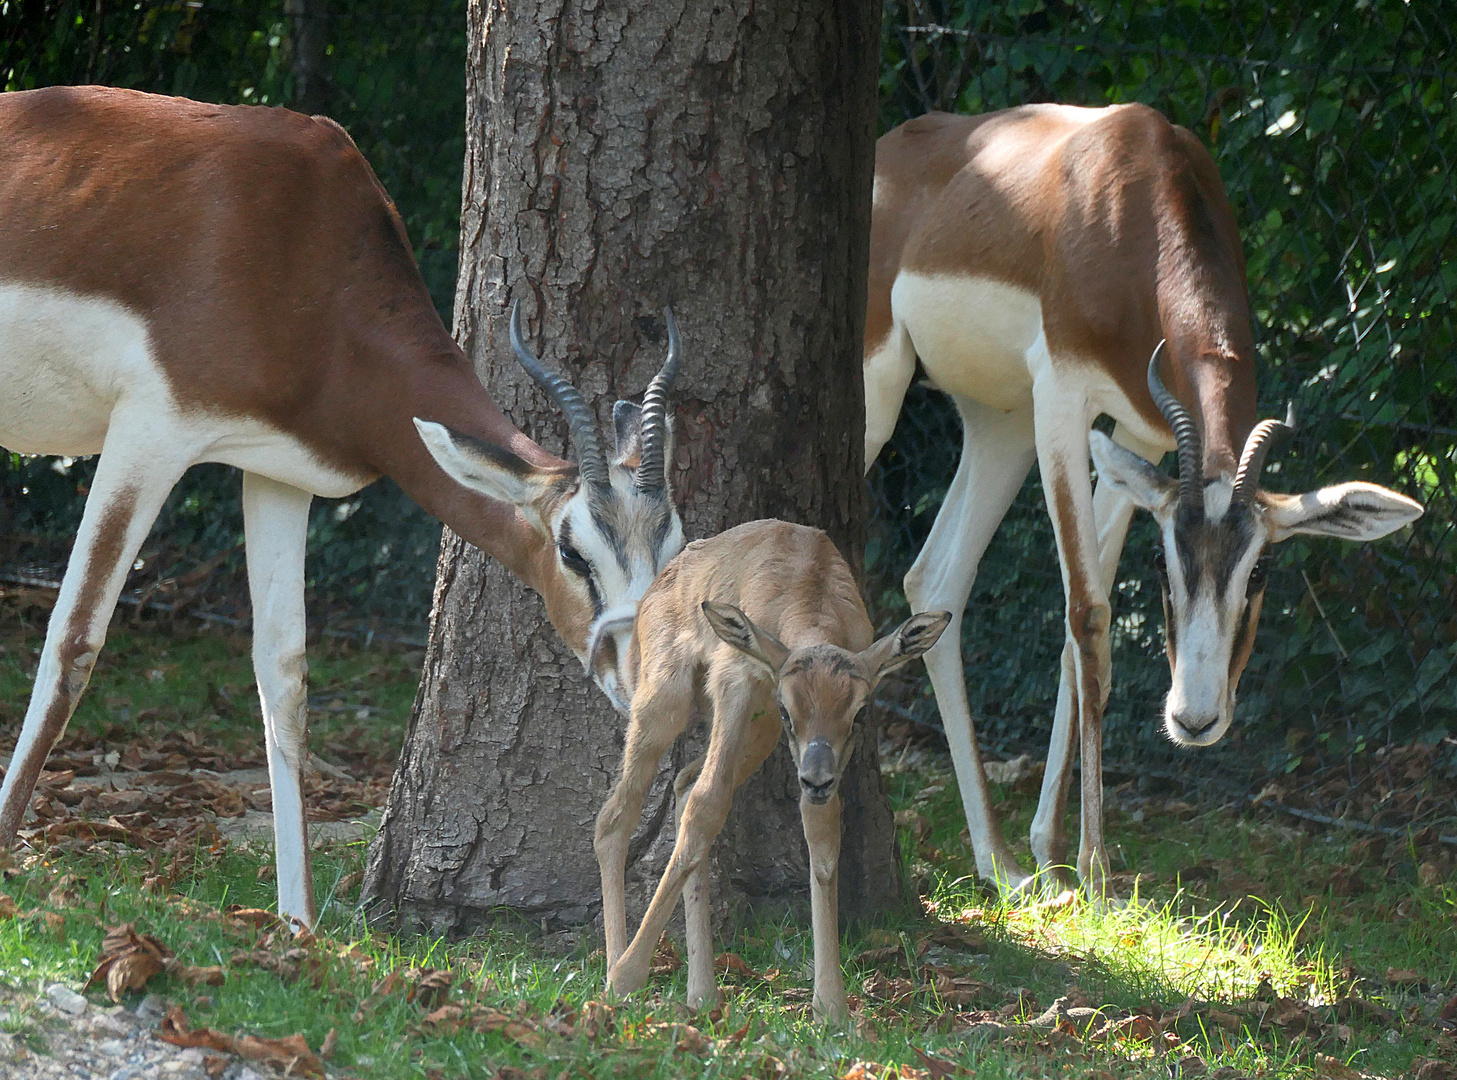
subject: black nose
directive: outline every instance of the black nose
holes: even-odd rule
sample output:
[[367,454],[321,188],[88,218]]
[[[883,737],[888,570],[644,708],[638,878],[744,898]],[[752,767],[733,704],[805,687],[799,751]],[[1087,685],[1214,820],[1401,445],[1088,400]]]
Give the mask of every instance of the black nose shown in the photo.
[[1190,713],[1175,713],[1172,718],[1174,724],[1179,730],[1192,739],[1196,739],[1218,721],[1218,714],[1206,716]]
[[799,769],[799,779],[805,795],[814,803],[823,803],[830,798],[837,779],[835,756],[833,750],[827,742],[821,739],[815,739],[805,746],[802,752]]

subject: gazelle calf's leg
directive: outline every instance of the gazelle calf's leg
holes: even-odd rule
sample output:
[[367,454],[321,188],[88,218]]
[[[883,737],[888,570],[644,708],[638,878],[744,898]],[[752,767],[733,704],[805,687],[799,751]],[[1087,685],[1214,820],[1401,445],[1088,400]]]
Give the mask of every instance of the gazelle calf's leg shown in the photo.
[[714,705],[710,743],[701,774],[693,785],[682,813],[672,855],[632,943],[609,969],[608,986],[618,994],[627,995],[646,984],[653,952],[689,877],[700,866],[723,825],[732,802],[735,777],[748,732],[752,687],[732,678],[708,689]]
[[1040,340],[1028,362],[1033,374],[1037,453],[1047,504],[1054,528],[1065,590],[1067,634],[1074,643],[1074,667],[1082,769],[1081,838],[1078,871],[1090,896],[1102,896],[1107,869],[1102,827],[1101,719],[1103,702],[1110,672],[1109,639],[1111,608],[1103,585],[1094,515],[1088,450],[1089,402],[1076,377],[1059,370],[1048,355],[1045,343]]
[[63,734],[91,674],[119,596],[135,558],[167,496],[193,458],[194,448],[183,434],[174,432],[153,415],[142,422],[117,410],[109,427],[47,633],[21,733],[0,791],[0,843],[8,844],[17,832],[48,753]]
[[311,494],[251,472],[243,474],[243,503],[249,585],[253,609],[253,659],[262,709],[274,821],[279,916],[312,927],[316,917],[305,809],[301,787],[301,768],[307,757],[307,678],[304,562]]
[[814,955],[814,982],[813,1009],[816,1016],[823,1020],[839,1022],[848,1018],[848,1008],[839,956],[838,915],[838,861],[841,839],[841,801],[838,793],[823,805],[815,805],[802,798],[800,804],[802,822],[809,851]]
[[[687,986],[687,1002],[694,1009],[712,1008],[722,1001],[713,967],[712,919],[708,864],[706,858],[688,876],[684,891],[688,975]],[[780,736],[780,724],[774,716],[766,714],[750,722],[748,745],[735,772],[733,791],[742,786],[772,752]],[[681,830],[689,790],[698,778],[706,758],[701,758],[682,769],[675,783],[675,808],[677,829]]]
[[1012,890],[1022,889],[1031,878],[1022,872],[998,825],[976,741],[966,688],[961,646],[961,625],[979,562],[1031,467],[1035,452],[1031,409],[1010,413],[954,398],[964,420],[963,449],[960,464],[927,540],[903,582],[912,613],[943,609],[952,612],[952,620],[925,659],[948,741],[975,854],[978,875]]
[[[1061,676],[1048,758],[1037,811],[1030,828],[1030,843],[1041,871],[1066,865],[1068,849],[1065,822],[1065,812],[1076,729],[1072,719],[1076,694],[1074,688],[1076,673],[1074,658],[1075,643],[1068,637],[1061,655]],[[1098,537],[1101,578],[1104,591],[1111,597],[1119,561],[1135,506],[1108,485],[1099,482],[1093,493],[1093,507]],[[1142,442],[1120,425],[1114,428],[1114,441],[1156,463],[1164,453],[1160,448]],[[1104,707],[1110,687],[1104,687]]]
[[692,686],[690,673],[646,669],[634,696],[620,775],[596,819],[594,845],[601,877],[607,964],[610,971],[626,948],[625,877],[628,848],[633,830],[640,819],[644,797],[657,770],[658,762],[687,724],[690,714]]
[[[721,1002],[713,969],[712,921],[708,866],[706,859],[688,875],[684,891],[685,925],[688,977],[687,982],[687,1003],[692,1009],[711,1008]],[[684,767],[675,778],[674,790],[675,836],[681,832],[686,804],[693,786],[701,774],[706,758],[701,757]]]

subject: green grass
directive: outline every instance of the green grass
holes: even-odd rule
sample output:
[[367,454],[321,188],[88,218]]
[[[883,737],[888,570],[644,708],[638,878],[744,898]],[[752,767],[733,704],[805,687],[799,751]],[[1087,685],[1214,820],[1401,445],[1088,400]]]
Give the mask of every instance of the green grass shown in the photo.
[[[79,988],[99,957],[103,926],[128,921],[171,946],[185,964],[228,968],[223,986],[193,988],[166,974],[147,987],[182,1003],[191,1024],[276,1038],[300,1032],[316,1050],[332,1028],[338,1039],[330,1070],[361,1077],[491,1077],[506,1066],[541,1076],[637,1077],[716,1076],[840,1076],[857,1060],[921,1067],[915,1048],[961,1063],[981,1077],[1169,1077],[1168,1060],[1138,1040],[1095,1045],[1039,1032],[993,1039],[956,1033],[969,1011],[1023,1020],[1074,988],[1092,1004],[1168,1013],[1190,998],[1245,1012],[1239,1031],[1223,1030],[1196,1016],[1177,1027],[1184,1053],[1255,1076],[1311,1077],[1322,1053],[1379,1076],[1408,1076],[1414,1058],[1444,1054],[1429,1017],[1436,992],[1457,993],[1457,883],[1432,848],[1404,851],[1401,843],[1353,848],[1349,836],[1303,832],[1233,810],[1149,801],[1138,808],[1111,790],[1108,828],[1123,903],[1005,906],[975,886],[956,787],[943,757],[917,750],[889,768],[886,780],[896,808],[923,814],[930,831],[901,837],[910,872],[926,892],[923,910],[852,930],[842,942],[849,992],[863,999],[854,1021],[844,1028],[815,1024],[805,1005],[811,949],[806,920],[754,924],[720,947],[738,952],[762,978],[728,981],[726,1014],[717,1022],[687,1014],[684,971],[655,979],[645,995],[617,1005],[615,1029],[596,1040],[545,1034],[539,1048],[520,1045],[502,1032],[437,1035],[424,1020],[427,1011],[398,992],[357,1015],[385,974],[425,967],[448,968],[456,978],[449,1000],[541,1020],[562,1002],[573,1011],[602,996],[603,964],[594,932],[543,939],[528,927],[502,929],[458,943],[367,932],[353,912],[365,843],[334,845],[315,854],[315,878],[323,915],[302,976],[295,983],[232,956],[259,946],[259,933],[219,914],[230,905],[270,908],[274,899],[267,849],[215,845],[166,854],[177,872],[164,896],[142,885],[160,857],[101,844],[88,851],[23,853],[0,885],[21,914],[0,922],[0,980],[23,1001],[54,980]],[[244,638],[208,633],[167,635],[145,626],[115,631],[70,738],[123,740],[198,722],[246,755],[260,743]],[[312,693],[328,708],[314,712],[315,747],[397,749],[413,692],[418,656],[332,644],[311,650]],[[1248,1020],[1248,1003],[1273,992],[1321,1008],[1353,987],[1403,1014],[1387,1026],[1350,1020],[1350,1042],[1320,1041]],[[0,691],[12,739],[39,635],[33,626],[0,629]],[[976,982],[972,1001],[952,1008],[918,977],[913,997],[891,1005],[867,991],[930,961]],[[690,1021],[721,1042],[702,1056],[674,1050],[674,1038],[655,1024]],[[1000,790],[1010,836],[1025,836],[1036,796]],[[1436,988],[1424,993],[1383,982],[1388,967],[1416,969]],[[971,928],[962,948],[935,941],[916,959],[922,940],[947,922]],[[883,972],[853,957],[898,942],[911,963],[882,958]],[[1333,874],[1342,867],[1363,885],[1352,895],[1334,896]],[[7,1028],[38,1042],[26,1014],[13,1005]],[[68,874],[73,898],[51,895]]]

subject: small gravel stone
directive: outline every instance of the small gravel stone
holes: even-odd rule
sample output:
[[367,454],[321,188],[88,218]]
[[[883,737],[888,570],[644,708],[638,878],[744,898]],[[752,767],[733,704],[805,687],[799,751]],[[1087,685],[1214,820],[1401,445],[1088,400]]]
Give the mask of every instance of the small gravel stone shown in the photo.
[[130,1064],[121,1067],[110,1074],[108,1080],[137,1080],[142,1074],[142,1069],[140,1065]]
[[127,1044],[118,1039],[111,1038],[102,1040],[96,1044],[96,1049],[103,1054],[114,1057],[125,1057],[129,1051]]
[[93,1014],[90,1020],[90,1026],[92,1033],[101,1036],[109,1036],[115,1039],[126,1039],[133,1033],[133,1025],[126,1022],[118,1016],[103,1012]]
[[60,983],[54,983],[47,987],[45,993],[50,1002],[58,1009],[71,1016],[77,1017],[85,1013],[88,1006],[87,1000],[79,993]]
[[236,1075],[234,1080],[266,1080],[266,1078],[248,1066],[243,1066]]
[[178,1059],[190,1065],[201,1065],[205,1057],[204,1051],[199,1047],[192,1047],[183,1050],[178,1056]]
[[166,1015],[168,1006],[164,998],[156,994],[148,994],[136,1008],[136,1015],[139,1020],[150,1025],[159,1021]]

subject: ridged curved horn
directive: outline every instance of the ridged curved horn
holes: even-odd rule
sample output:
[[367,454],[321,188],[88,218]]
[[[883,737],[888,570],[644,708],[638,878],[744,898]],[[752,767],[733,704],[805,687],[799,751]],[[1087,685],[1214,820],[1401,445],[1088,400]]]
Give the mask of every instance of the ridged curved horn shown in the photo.
[[668,335],[668,355],[662,367],[645,391],[642,404],[641,454],[634,481],[635,490],[644,493],[660,492],[666,488],[667,407],[669,394],[676,377],[681,360],[680,340],[677,326],[671,308],[667,307],[664,312]]
[[1285,421],[1268,419],[1257,424],[1248,437],[1242,451],[1234,482],[1232,502],[1249,503],[1253,501],[1258,488],[1258,482],[1267,456],[1275,441],[1282,436],[1293,431],[1295,426],[1292,402],[1287,408],[1287,417]]
[[547,370],[525,344],[521,329],[521,304],[518,298],[513,304],[510,321],[510,341],[519,363],[549,395],[567,418],[573,444],[576,449],[581,477],[595,487],[610,487],[607,462],[599,442],[595,419],[579,392],[563,377]]
[[1203,510],[1202,488],[1203,458],[1201,439],[1196,425],[1189,413],[1163,384],[1158,373],[1159,363],[1166,347],[1166,338],[1158,344],[1149,362],[1147,382],[1153,400],[1172,430],[1176,440],[1179,469],[1180,502]]

